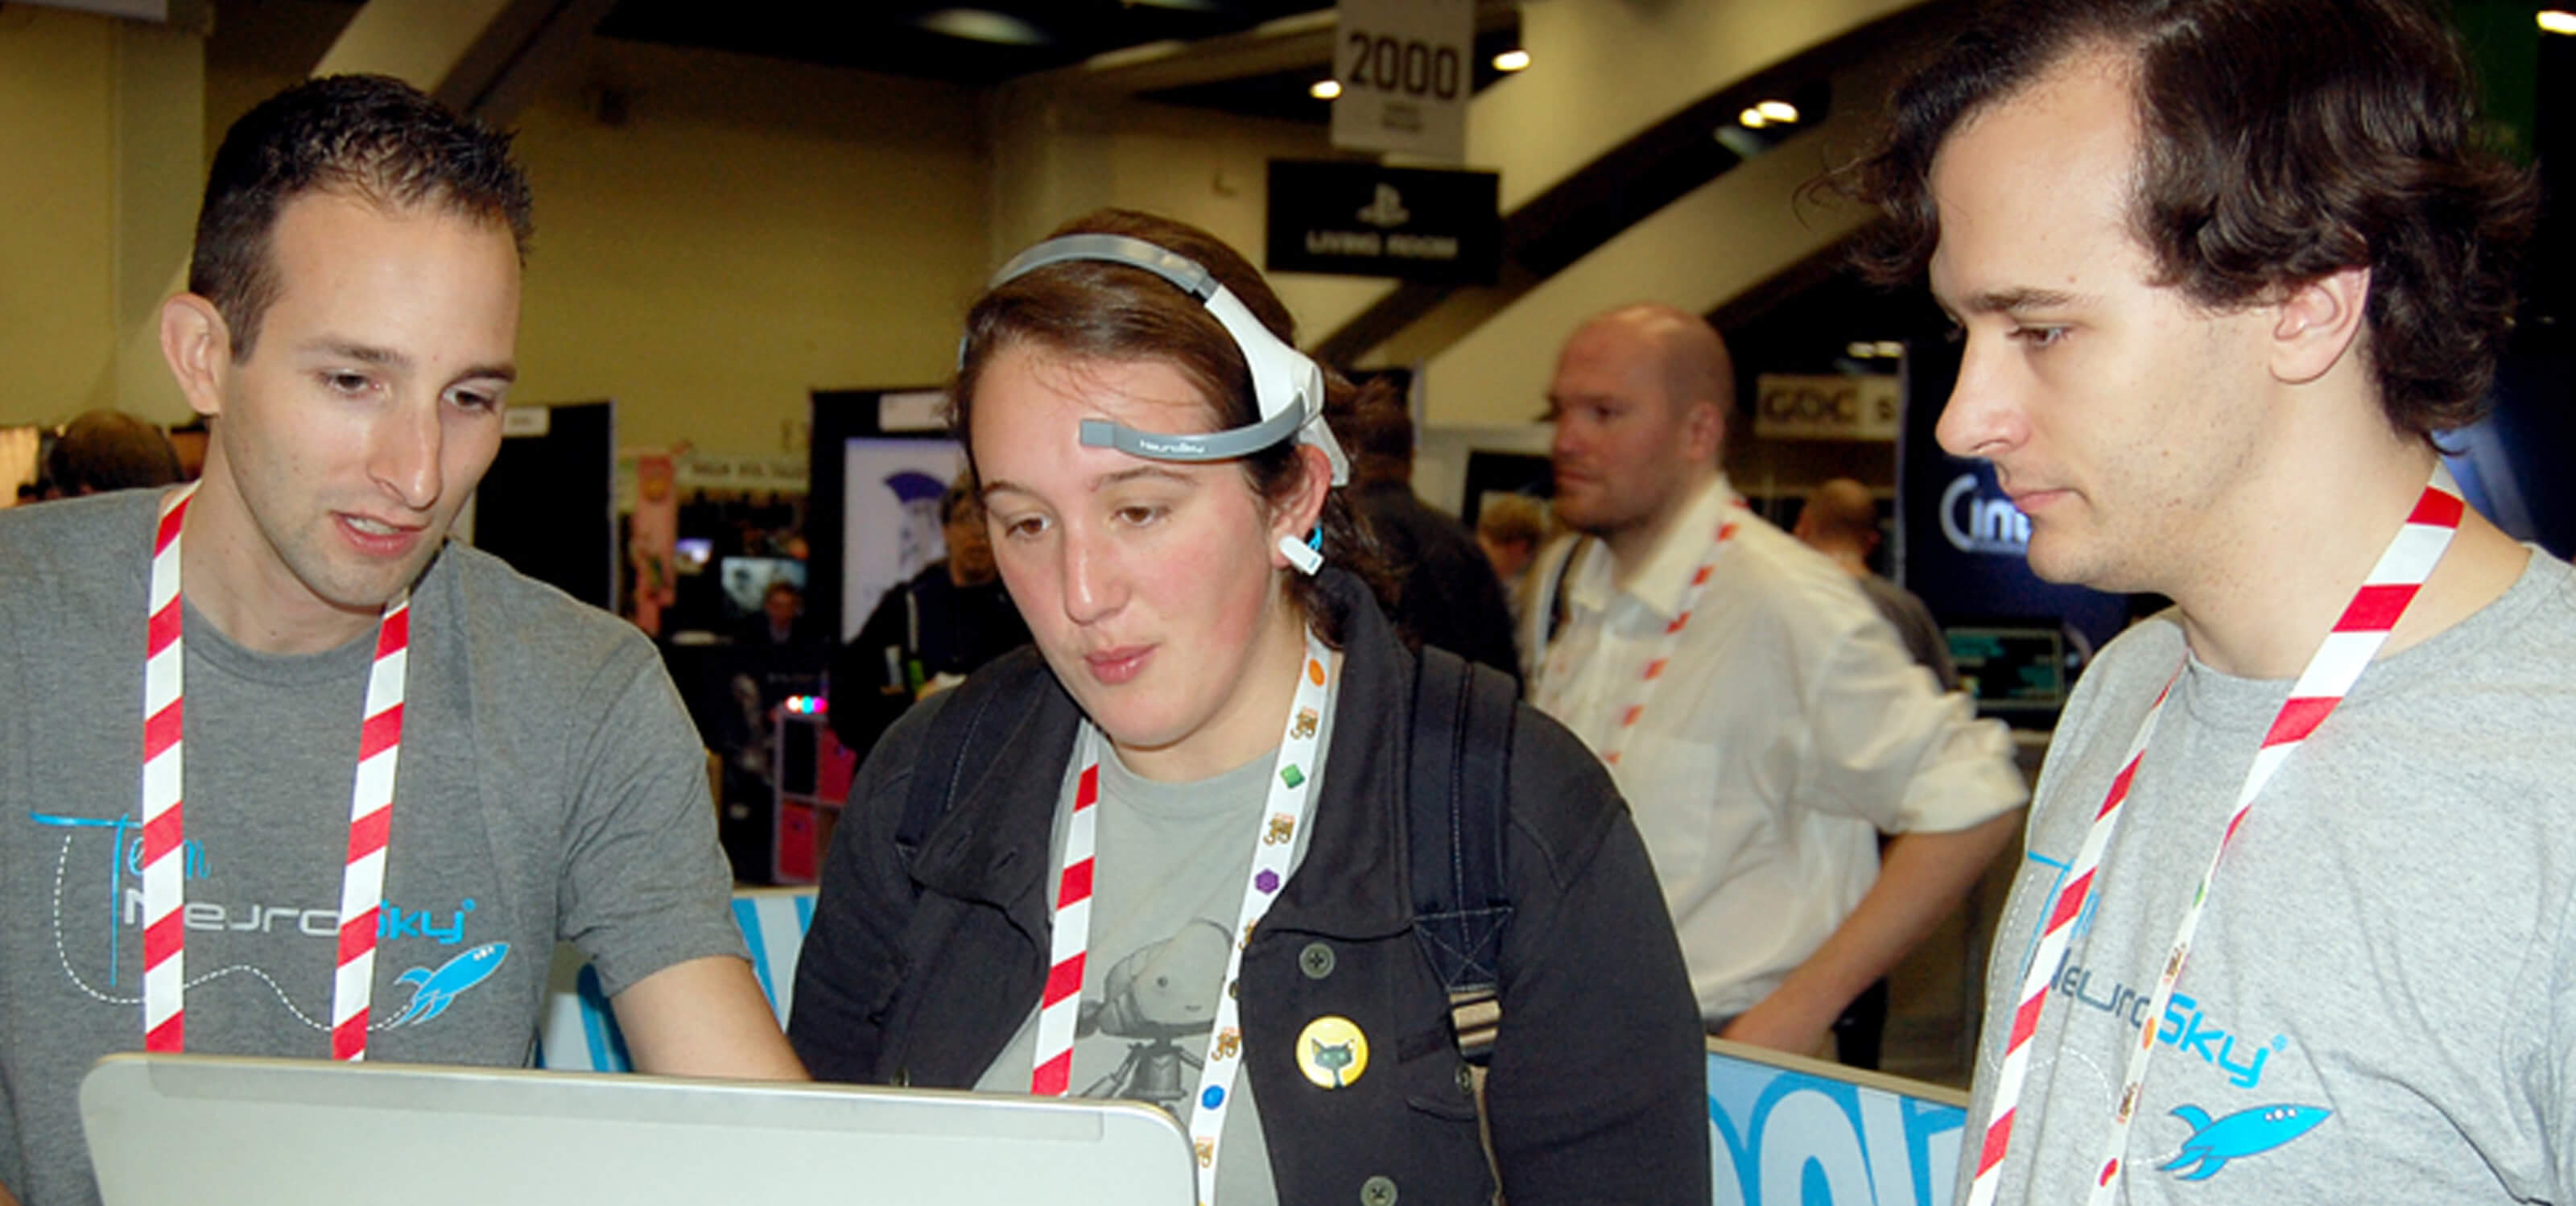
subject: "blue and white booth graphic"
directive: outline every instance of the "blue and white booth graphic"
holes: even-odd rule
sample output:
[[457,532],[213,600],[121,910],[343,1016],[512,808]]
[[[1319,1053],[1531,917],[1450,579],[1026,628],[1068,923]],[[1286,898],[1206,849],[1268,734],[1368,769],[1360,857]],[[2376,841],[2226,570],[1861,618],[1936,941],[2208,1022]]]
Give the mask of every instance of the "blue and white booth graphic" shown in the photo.
[[1707,1102],[1714,1202],[1722,1206],[1951,1206],[1966,1127],[1966,1097],[1956,1090],[1717,1040],[1709,1041]]
[[[1953,1090],[1713,1040],[1709,1049],[1707,1103],[1714,1206],[1950,1206],[1966,1128],[1964,1095]],[[595,974],[569,946],[558,946],[551,974],[547,1010],[538,1050],[538,1066],[567,1071],[624,1072],[632,1066]],[[783,1027],[789,1012],[797,958],[813,913],[814,891],[810,888],[745,890],[732,903],[757,975]]]
[[[552,1070],[588,1072],[628,1072],[633,1066],[596,974],[570,944],[558,944],[549,974],[548,997],[537,1048],[536,1066]],[[789,1015],[798,956],[813,914],[815,889],[748,889],[737,892],[732,902],[733,915],[745,938],[756,977],[783,1029]]]

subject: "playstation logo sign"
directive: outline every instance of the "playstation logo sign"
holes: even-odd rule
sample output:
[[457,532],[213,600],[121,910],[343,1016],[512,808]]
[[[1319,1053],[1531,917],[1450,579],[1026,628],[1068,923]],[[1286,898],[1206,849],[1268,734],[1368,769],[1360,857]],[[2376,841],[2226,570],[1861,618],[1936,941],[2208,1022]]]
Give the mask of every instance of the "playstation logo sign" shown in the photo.
[[1502,252],[1497,173],[1393,167],[1367,163],[1275,160],[1270,163],[1265,270],[1384,277],[1451,284],[1489,284],[1497,279]]
[[1380,182],[1376,185],[1374,198],[1371,204],[1358,210],[1355,216],[1358,221],[1382,228],[1391,228],[1405,224],[1412,217],[1403,205],[1400,191],[1392,184]]

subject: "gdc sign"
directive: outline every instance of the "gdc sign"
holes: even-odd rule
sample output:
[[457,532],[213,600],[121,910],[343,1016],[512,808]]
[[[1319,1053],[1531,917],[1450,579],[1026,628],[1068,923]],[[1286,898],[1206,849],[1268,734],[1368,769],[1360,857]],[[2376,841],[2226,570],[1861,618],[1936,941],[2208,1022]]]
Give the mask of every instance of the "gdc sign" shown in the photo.
[[1762,374],[1757,381],[1755,432],[1763,438],[1793,439],[1895,441],[1902,423],[1900,380],[1891,376],[1794,375]]

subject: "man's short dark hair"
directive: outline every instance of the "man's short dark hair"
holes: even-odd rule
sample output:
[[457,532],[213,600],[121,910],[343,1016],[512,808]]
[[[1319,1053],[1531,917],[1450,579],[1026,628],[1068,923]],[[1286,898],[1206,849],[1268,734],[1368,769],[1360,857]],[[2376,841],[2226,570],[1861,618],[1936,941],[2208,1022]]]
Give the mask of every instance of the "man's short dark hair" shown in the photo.
[[2476,420],[2511,326],[2516,258],[2536,216],[2537,192],[2529,174],[2489,152],[2475,139],[2470,75],[2454,38],[2438,18],[2411,0],[1997,0],[1899,86],[1880,143],[1845,175],[1850,191],[1885,208],[1892,219],[1862,253],[1863,269],[1891,284],[1920,275],[1941,235],[1928,178],[1939,147],[1964,121],[2019,92],[2067,57],[2099,46],[2129,57],[2142,141],[2130,230],[2153,255],[2164,283],[2213,311],[2252,305],[2349,267],[2370,269],[2366,347],[2384,411],[2394,429],[2421,438]]
[[229,327],[235,361],[248,358],[265,312],[282,288],[269,246],[277,217],[288,201],[313,190],[344,194],[390,209],[427,205],[508,228],[523,261],[532,230],[530,187],[510,155],[510,137],[463,118],[409,85],[384,75],[347,75],[310,80],[264,101],[232,125],[214,158],[197,222],[187,288],[212,302]]

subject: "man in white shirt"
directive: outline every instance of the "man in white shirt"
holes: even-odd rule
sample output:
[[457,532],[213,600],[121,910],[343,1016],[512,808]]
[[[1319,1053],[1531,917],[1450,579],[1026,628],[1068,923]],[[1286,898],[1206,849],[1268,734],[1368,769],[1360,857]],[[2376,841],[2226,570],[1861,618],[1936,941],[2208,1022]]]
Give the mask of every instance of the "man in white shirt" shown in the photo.
[[[1568,340],[1550,390],[1557,515],[1585,537],[1544,557],[1524,628],[1535,701],[1609,761],[1655,861],[1706,1021],[1719,1036],[1800,1053],[1822,1050],[1836,1016],[1937,924],[2014,833],[2025,793],[2002,725],[1975,721],[1964,698],[1942,695],[1844,572],[1739,505],[1718,466],[1734,379],[1724,346],[1704,320],[1664,305],[1635,305],[1593,318]],[[1882,863],[1875,839],[1894,834]]]

